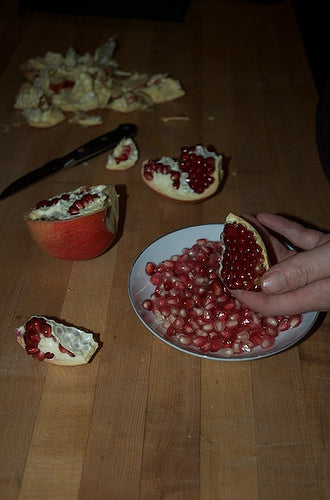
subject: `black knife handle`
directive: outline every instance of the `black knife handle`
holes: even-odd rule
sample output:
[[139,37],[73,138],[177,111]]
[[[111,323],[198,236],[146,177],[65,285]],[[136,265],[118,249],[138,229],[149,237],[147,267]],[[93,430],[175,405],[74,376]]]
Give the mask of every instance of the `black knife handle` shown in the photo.
[[114,147],[124,138],[129,138],[135,136],[137,132],[137,126],[132,124],[120,124],[116,129],[84,144],[69,154],[64,156],[60,159],[63,163],[65,168],[71,166],[76,165],[94,157],[95,156],[101,154]]
[[137,126],[132,124],[122,124],[112,131],[96,138],[84,144],[72,152],[62,157],[50,161],[35,170],[28,173],[16,180],[4,189],[0,194],[0,200],[4,199],[22,189],[62,169],[72,166],[77,165],[113,148],[123,139],[132,137],[137,134]]

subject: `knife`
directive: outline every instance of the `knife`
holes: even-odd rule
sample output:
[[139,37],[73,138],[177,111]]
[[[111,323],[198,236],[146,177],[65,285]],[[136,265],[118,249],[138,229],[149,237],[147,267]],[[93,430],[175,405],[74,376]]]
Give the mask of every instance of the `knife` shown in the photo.
[[137,132],[137,126],[132,124],[121,124],[114,130],[98,137],[82,145],[70,153],[62,157],[56,158],[48,162],[42,166],[30,172],[16,180],[6,187],[0,194],[0,200],[4,199],[24,188],[52,174],[69,167],[77,165],[107,151],[113,148],[124,138],[130,138],[135,136]]

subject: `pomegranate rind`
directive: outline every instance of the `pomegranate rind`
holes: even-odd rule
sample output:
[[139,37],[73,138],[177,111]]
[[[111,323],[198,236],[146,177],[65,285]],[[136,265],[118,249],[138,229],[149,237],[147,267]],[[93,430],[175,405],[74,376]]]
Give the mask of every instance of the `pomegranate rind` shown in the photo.
[[[184,182],[184,188],[174,189],[170,175],[159,173],[153,173],[153,180],[146,179],[144,172],[144,167],[150,160],[146,160],[142,163],[141,172],[141,176],[144,183],[153,190],[166,198],[181,202],[199,202],[211,197],[218,191],[220,183],[223,177],[223,171],[222,166],[223,156],[220,154],[210,153],[213,157],[215,161],[215,167],[212,176],[214,179],[213,183],[201,193],[197,193],[189,187],[188,183],[181,177],[179,182]],[[162,164],[177,168],[177,161],[169,157],[163,157],[158,161]],[[207,148],[203,148],[205,152]]]
[[[234,225],[241,225],[253,234],[254,241],[260,248],[261,252],[261,256],[259,264],[261,265],[263,269],[262,274],[270,268],[270,262],[267,250],[263,239],[257,229],[245,219],[230,212],[225,219],[224,227],[229,224]],[[223,231],[220,238],[223,246],[222,256],[224,256],[226,250],[226,246],[224,240],[224,231]],[[221,260],[219,269],[219,273],[222,278],[223,265]],[[240,289],[249,289],[243,287]],[[258,285],[255,287],[258,289]]]
[[[52,334],[50,338],[44,337],[41,333],[41,339],[38,345],[39,351],[53,353],[54,357],[50,359],[46,358],[43,361],[50,364],[66,366],[75,366],[87,364],[89,362],[100,345],[95,341],[93,333],[85,331],[73,326],[64,324],[48,318],[44,316],[32,316],[28,321],[34,318],[40,318],[44,320],[51,326]],[[18,344],[26,351],[26,344],[24,338],[26,331],[26,326],[27,323],[15,329],[15,333]],[[64,348],[74,354],[74,356],[69,355],[68,353],[64,352],[59,349],[59,344]]]
[[[115,171],[119,171],[126,170],[132,167],[137,163],[139,156],[137,147],[134,141],[130,138],[123,138],[119,143],[110,155],[108,156],[108,160],[106,165],[106,169]],[[129,147],[128,158],[122,161],[121,158],[125,152]]]
[[41,249],[51,256],[61,259],[75,261],[92,259],[102,254],[110,247],[116,236],[118,226],[119,214],[119,201],[115,186],[107,185],[105,189],[107,195],[102,207],[96,211],[85,215],[77,215],[69,219],[57,220],[51,220],[31,219],[30,215],[33,209],[25,214],[24,218],[31,236]]

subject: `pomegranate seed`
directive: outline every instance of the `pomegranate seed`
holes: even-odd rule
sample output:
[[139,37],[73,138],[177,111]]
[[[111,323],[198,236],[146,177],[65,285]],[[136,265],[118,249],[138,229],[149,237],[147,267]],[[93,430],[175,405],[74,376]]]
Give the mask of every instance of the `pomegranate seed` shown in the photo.
[[153,180],[153,173],[151,172],[147,172],[149,171],[144,170],[144,175],[145,179],[149,181]]
[[146,310],[151,311],[153,307],[152,302],[151,300],[145,300],[142,305],[142,307]]
[[267,349],[271,347],[274,343],[274,338],[268,335],[264,335],[261,340],[261,342],[260,344],[263,349]]
[[28,347],[27,345],[26,350],[29,355],[31,355],[39,352],[39,348],[37,347]]
[[168,337],[172,337],[176,332],[174,327],[172,325],[168,327],[166,333],[166,334]]
[[40,338],[40,334],[36,332],[29,331],[25,333],[24,337],[26,345],[33,346],[38,345],[39,342],[41,337]]
[[156,286],[161,284],[162,282],[162,277],[160,273],[158,272],[152,275],[150,279],[152,283],[152,284]]
[[45,358],[50,359],[54,358],[54,354],[49,352],[46,352],[45,354]]
[[184,335],[179,335],[178,338],[179,342],[184,345],[190,345],[192,342],[191,338]]
[[225,325],[225,321],[217,320],[219,321],[215,321],[214,326],[215,330],[220,333],[224,329]]
[[60,351],[60,352],[65,353],[67,353],[69,356],[74,357],[76,356],[72,353],[72,352],[65,348],[64,348],[59,342],[58,347]]
[[50,325],[45,322],[42,326],[42,328],[41,333],[46,337],[50,338],[52,335],[52,330]]
[[289,322],[290,328],[294,328],[300,325],[302,321],[302,316],[300,315],[295,315],[290,318],[289,317]]
[[154,263],[150,262],[149,261],[146,265],[145,270],[148,275],[150,275],[154,274],[154,273],[156,269],[156,265]]
[[233,349],[229,347],[225,347],[227,348],[223,348],[219,350],[219,353],[224,357],[232,357],[234,353]]
[[288,330],[290,327],[289,320],[290,319],[286,317],[282,319],[281,320],[278,326],[278,330],[281,332]]
[[90,203],[93,201],[93,196],[89,193],[86,194],[82,197],[81,202],[83,206],[84,207],[85,207]]
[[69,207],[68,212],[72,215],[74,215],[79,214],[80,210],[76,205],[73,205]]
[[35,317],[29,320],[26,325],[26,331],[29,332],[37,333],[41,333],[41,329],[44,322],[43,318],[39,318]]

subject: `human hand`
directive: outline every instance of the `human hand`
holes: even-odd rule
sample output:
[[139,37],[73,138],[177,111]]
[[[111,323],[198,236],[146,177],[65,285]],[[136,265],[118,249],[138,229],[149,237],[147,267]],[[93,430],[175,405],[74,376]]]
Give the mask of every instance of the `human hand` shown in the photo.
[[[261,282],[261,292],[252,292],[240,290],[231,290],[232,294],[251,309],[266,316],[288,315],[312,311],[330,311],[330,234],[307,228],[295,222],[274,214],[260,213],[254,221],[274,231],[303,251],[290,250],[275,237],[270,237],[278,262],[263,274]],[[246,219],[254,222],[250,215]]]

